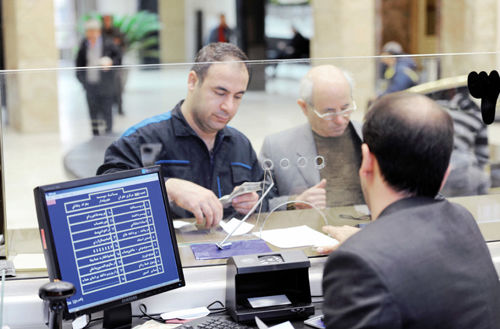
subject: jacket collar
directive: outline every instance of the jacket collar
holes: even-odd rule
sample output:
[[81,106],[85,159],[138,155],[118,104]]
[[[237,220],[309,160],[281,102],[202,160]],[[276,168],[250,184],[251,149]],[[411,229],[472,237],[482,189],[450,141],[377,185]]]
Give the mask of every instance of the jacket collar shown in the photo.
[[[189,124],[185,118],[181,110],[181,106],[185,100],[181,100],[174,108],[172,111],[172,117],[173,119],[172,124],[175,136],[195,136],[199,138],[197,134]],[[230,128],[226,126],[221,130],[217,134],[216,139],[216,143],[226,137],[230,137],[233,135]]]
[[412,208],[420,206],[425,206],[444,201],[446,200],[443,198],[418,197],[407,197],[394,202],[385,208],[379,215],[377,220],[382,219],[382,217],[388,216],[401,210],[405,210],[409,208]]

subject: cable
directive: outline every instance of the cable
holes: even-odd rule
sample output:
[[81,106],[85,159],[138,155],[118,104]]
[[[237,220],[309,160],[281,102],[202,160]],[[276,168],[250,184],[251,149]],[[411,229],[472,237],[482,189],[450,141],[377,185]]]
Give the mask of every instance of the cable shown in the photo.
[[[222,307],[221,308],[225,309],[225,306],[221,301],[217,300],[211,303],[207,306],[207,309],[211,311],[213,309],[210,309],[210,307],[216,304],[218,304]],[[220,308],[216,309],[213,310],[219,310]]]
[[138,307],[142,314],[141,318],[144,317],[148,318],[148,319],[156,321],[164,324],[166,322],[160,317],[154,317],[153,315],[147,314],[147,308],[145,304],[142,303],[138,305],[140,306]]

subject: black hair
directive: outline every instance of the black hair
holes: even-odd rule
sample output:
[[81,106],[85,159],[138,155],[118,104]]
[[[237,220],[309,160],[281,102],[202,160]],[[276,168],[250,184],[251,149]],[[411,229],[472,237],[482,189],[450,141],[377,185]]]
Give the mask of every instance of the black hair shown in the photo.
[[428,97],[421,95],[401,92],[386,95],[375,101],[367,113],[363,127],[363,140],[377,159],[383,178],[392,188],[399,192],[404,192],[414,196],[436,197],[448,166],[453,146],[453,122],[451,116]]
[[203,82],[209,68],[214,62],[222,62],[228,60],[235,60],[242,61],[250,76],[250,71],[249,64],[245,61],[248,61],[248,58],[244,52],[234,44],[228,43],[219,42],[215,43],[210,43],[199,50],[195,58],[195,63],[192,67],[191,70],[195,72],[200,80],[200,82]]

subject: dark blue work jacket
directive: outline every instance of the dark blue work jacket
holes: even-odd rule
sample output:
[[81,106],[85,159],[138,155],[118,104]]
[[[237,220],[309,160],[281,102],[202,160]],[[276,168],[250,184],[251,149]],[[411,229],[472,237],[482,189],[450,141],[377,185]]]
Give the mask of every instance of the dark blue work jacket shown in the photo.
[[[211,153],[203,141],[188,124],[180,109],[182,101],[175,106],[172,111],[147,119],[128,129],[119,139],[109,146],[105,153],[104,163],[97,170],[97,175],[111,172],[142,167],[154,164],[161,165],[164,178],[177,178],[190,181],[213,191],[217,197],[231,193],[234,187],[248,181],[261,181],[263,177],[263,171],[258,162],[257,156],[249,140],[239,131],[231,127],[226,127],[217,133],[213,149]],[[190,213],[174,207],[174,212],[177,217],[192,217]],[[225,211],[225,216],[229,215],[230,211]]]

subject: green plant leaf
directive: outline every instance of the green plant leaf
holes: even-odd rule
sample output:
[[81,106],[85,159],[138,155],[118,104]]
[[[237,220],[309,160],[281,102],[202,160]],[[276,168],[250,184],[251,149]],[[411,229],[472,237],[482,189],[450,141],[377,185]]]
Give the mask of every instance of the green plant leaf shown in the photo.
[[[161,28],[161,24],[158,19],[158,15],[147,11],[140,11],[131,15],[118,16],[118,15],[113,16],[113,25],[123,34],[125,45],[126,45],[125,52],[135,50],[140,50],[142,55],[146,56],[144,52],[148,52],[148,57],[158,57],[159,52],[156,50],[146,49],[158,45],[159,41],[158,37],[151,34],[160,30]],[[85,21],[91,18],[101,19],[101,15],[93,13],[82,16],[81,23],[82,28]]]

